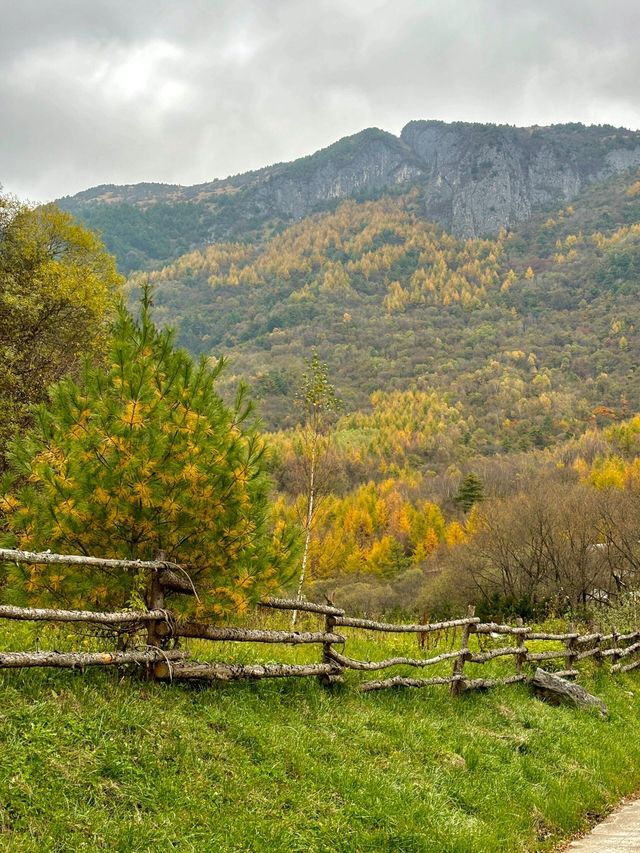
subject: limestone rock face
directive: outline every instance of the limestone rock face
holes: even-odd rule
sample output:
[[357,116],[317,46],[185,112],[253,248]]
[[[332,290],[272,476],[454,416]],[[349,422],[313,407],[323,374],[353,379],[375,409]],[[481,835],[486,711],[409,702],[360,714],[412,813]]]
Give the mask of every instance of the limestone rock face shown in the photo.
[[411,122],[402,131],[401,138],[418,158],[424,173],[425,216],[439,222],[458,236],[469,237],[494,234],[502,228],[508,228],[527,219],[535,208],[568,202],[590,183],[640,164],[640,134],[605,128],[587,128],[580,125],[569,125],[546,128],[519,128],[466,124],[449,125],[438,122]]

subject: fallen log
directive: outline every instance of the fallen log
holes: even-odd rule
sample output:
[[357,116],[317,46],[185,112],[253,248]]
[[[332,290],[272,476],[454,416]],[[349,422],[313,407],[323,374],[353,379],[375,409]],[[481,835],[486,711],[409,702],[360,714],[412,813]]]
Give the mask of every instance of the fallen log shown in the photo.
[[159,661],[154,668],[155,677],[161,680],[169,679],[174,680],[200,680],[228,682],[238,680],[286,677],[299,677],[337,674],[334,666],[328,663],[308,664],[236,664],[185,662],[173,665],[166,661]]
[[316,613],[327,615],[343,616],[345,611],[330,605],[325,605],[307,601],[303,599],[290,599],[266,598],[258,603],[260,607],[285,610],[296,610],[305,612]]
[[424,667],[437,664],[443,661],[453,659],[469,654],[469,649],[460,650],[444,653],[432,658],[417,659],[402,657],[397,657],[379,661],[364,661],[350,658],[337,652],[333,649],[329,649],[328,654],[331,659],[343,667],[355,670],[364,671],[369,671],[382,669],[398,665],[404,665],[416,667]]
[[462,676],[434,677],[427,679],[418,679],[400,676],[395,676],[387,679],[365,682],[359,685],[357,689],[361,692],[367,692],[396,687],[404,687],[419,688],[436,685],[445,685],[464,680]]
[[608,714],[607,708],[602,700],[589,693],[580,685],[567,681],[560,677],[541,668],[537,668],[535,673],[530,682],[536,695],[541,698],[556,704],[563,702],[569,702],[581,707],[596,707],[605,718]]
[[476,625],[480,621],[478,617],[471,617],[443,622],[424,625],[412,624],[400,624],[382,623],[370,620],[343,616],[336,617],[336,626],[361,628],[392,633],[427,633],[457,627],[471,625]]
[[221,641],[292,644],[290,645],[317,643],[344,643],[345,639],[342,635],[324,632],[305,632],[270,630],[248,629],[233,627],[219,627],[197,622],[178,622],[172,629],[172,635],[177,637],[194,638]]
[[88,666],[101,666],[131,664],[145,664],[163,660],[182,660],[188,657],[187,652],[180,650],[145,649],[136,651],[112,652],[64,653],[54,651],[38,652],[12,652],[0,653],[0,668],[47,667],[72,668],[82,668]]
[[104,624],[111,625],[153,621],[167,619],[167,614],[164,610],[103,612],[67,610],[44,608],[25,608],[14,606],[5,605],[0,607],[0,619],[28,621],[75,622]]

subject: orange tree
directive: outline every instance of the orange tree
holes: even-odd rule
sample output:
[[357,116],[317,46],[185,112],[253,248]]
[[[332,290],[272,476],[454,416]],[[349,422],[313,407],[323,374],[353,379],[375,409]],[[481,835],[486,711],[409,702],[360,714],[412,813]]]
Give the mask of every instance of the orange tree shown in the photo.
[[[152,559],[157,549],[165,550],[168,560],[184,564],[199,593],[191,606],[198,612],[220,616],[244,611],[252,600],[283,581],[293,560],[294,538],[284,527],[270,524],[269,482],[265,474],[264,445],[240,390],[233,406],[226,405],[214,388],[223,363],[212,364],[203,358],[197,363],[184,351],[175,348],[172,330],[158,330],[151,321],[149,295],[145,292],[137,322],[121,306],[115,323],[109,366],[105,371],[87,365],[82,383],[66,378],[51,388],[50,405],[39,407],[34,428],[12,445],[11,458],[15,475],[13,490],[7,482],[0,504],[12,542],[20,547],[136,559]],[[105,572],[57,566],[20,568],[11,565],[7,585],[15,601],[21,597],[39,602],[60,601],[76,606],[109,607],[139,604],[145,593],[144,579],[126,571]]]

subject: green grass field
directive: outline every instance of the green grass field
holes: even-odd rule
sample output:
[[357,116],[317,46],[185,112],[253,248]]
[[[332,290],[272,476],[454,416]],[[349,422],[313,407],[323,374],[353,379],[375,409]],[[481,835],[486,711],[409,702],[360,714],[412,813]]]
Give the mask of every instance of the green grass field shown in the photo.
[[[589,711],[545,705],[520,684],[451,699],[444,687],[359,694],[353,687],[361,676],[350,673],[346,685],[328,692],[312,679],[207,686],[147,683],[111,670],[79,672],[44,670],[3,671],[0,675],[0,849],[20,851],[275,851],[371,851],[461,853],[550,850],[640,785],[640,740],[636,736],[640,707],[640,674],[613,677],[591,665],[582,683],[606,701],[611,711],[608,721]],[[318,660],[318,648],[290,648],[191,643],[196,657],[226,660]],[[33,627],[3,625],[0,632],[1,649],[63,647],[72,641],[67,634]],[[347,645],[349,655],[373,657],[417,653],[415,638],[365,635]],[[508,671],[508,664],[499,660],[483,668],[483,674]],[[450,662],[437,671],[450,672]]]

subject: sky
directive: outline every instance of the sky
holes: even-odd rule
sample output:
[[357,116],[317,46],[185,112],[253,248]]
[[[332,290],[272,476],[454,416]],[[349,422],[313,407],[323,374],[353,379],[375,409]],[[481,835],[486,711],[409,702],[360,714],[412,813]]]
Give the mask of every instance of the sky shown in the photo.
[[0,186],[26,200],[45,201],[103,183],[154,181],[185,184],[198,183],[306,155],[362,128],[376,126],[397,134],[412,118],[530,125],[572,121],[640,128],[640,0],[257,0],[0,0]]

